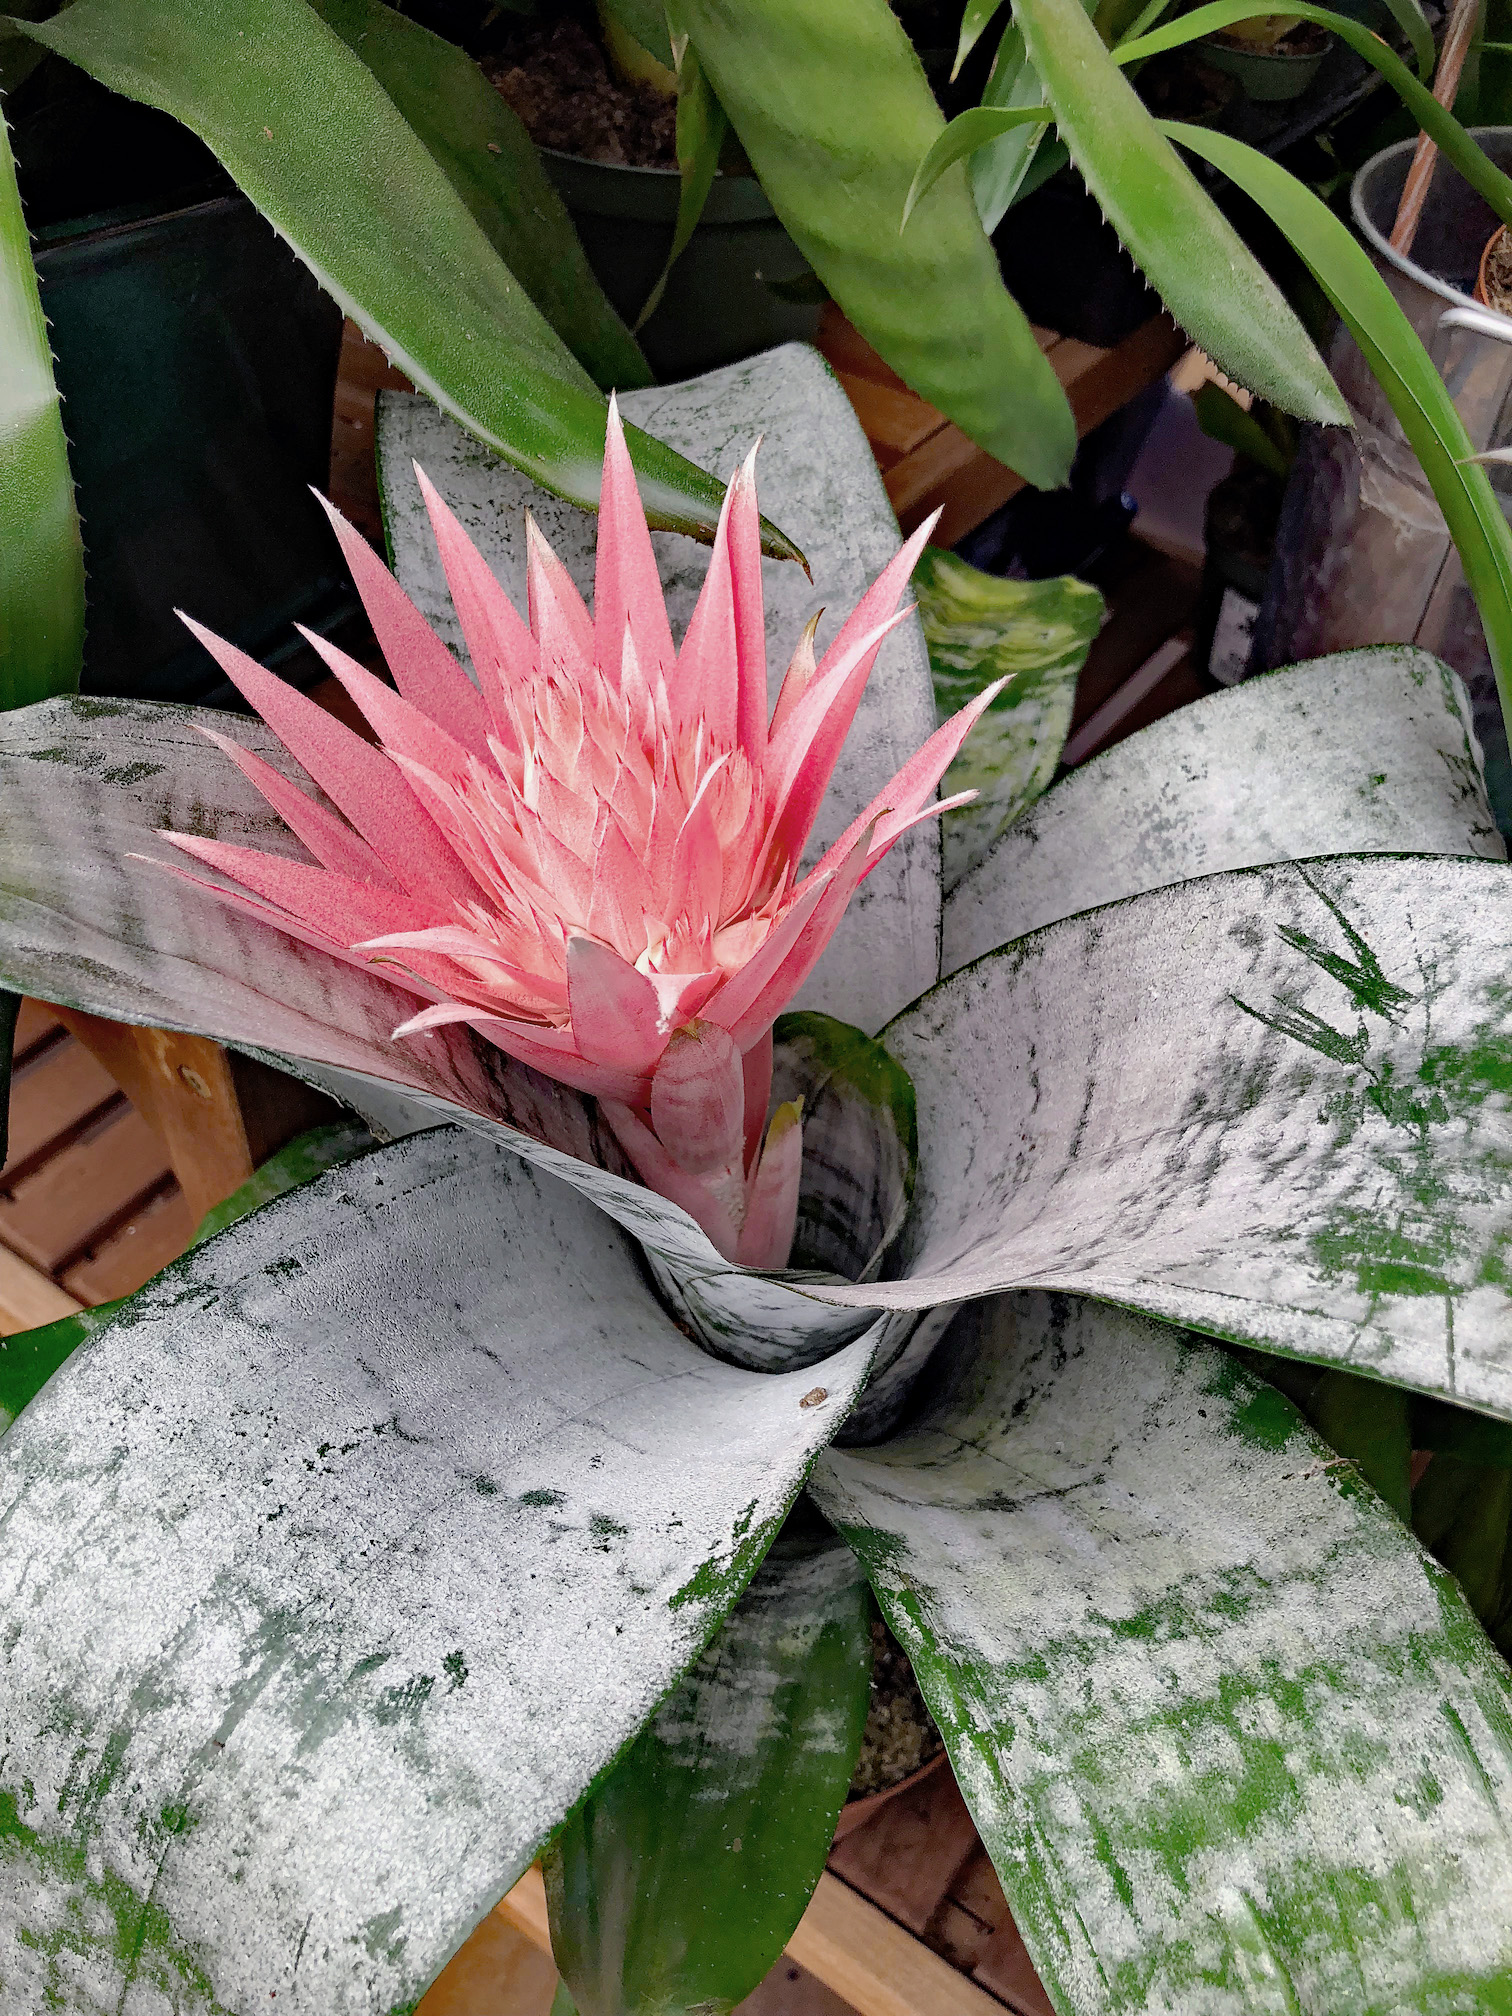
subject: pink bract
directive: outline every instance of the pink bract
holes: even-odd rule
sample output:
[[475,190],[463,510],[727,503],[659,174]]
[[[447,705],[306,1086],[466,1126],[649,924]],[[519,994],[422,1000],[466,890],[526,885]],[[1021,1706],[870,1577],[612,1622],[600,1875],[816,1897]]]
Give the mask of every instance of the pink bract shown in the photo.
[[775,1122],[766,1176],[759,1169],[770,1078],[770,1027],[811,972],[860,882],[909,826],[944,809],[930,796],[995,686],[935,733],[805,876],[798,865],[882,640],[908,612],[896,608],[931,526],[921,527],[883,570],[816,664],[811,625],[799,642],[769,719],[755,453],[730,482],[703,590],[680,647],[675,645],[618,412],[610,404],[592,613],[534,524],[528,523],[528,626],[424,474],[417,472],[478,683],[474,685],[356,531],[326,505],[398,692],[321,638],[305,633],[372,727],[376,748],[223,640],[189,626],[325,796],[321,804],[229,739],[211,734],[304,844],[310,864],[174,832],[162,836],[239,887],[190,880],[335,957],[383,970],[425,1003],[394,1034],[415,1041],[440,1024],[462,1020],[513,1057],[602,1100],[644,1179],[691,1210],[723,1252],[754,1265],[785,1261],[798,1175],[792,1113]]

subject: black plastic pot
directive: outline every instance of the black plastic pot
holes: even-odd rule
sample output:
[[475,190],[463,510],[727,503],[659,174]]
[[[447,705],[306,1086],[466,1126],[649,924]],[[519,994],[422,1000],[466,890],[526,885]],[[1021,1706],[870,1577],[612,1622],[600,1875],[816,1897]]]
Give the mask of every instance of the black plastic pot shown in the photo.
[[[823,289],[752,176],[717,176],[700,222],[671,275],[661,304],[637,337],[655,374],[667,381],[692,376],[791,340],[812,341],[824,299]],[[619,314],[633,327],[661,272],[673,239],[681,183],[676,171],[602,163],[543,149],[541,157],[573,220],[594,273]]]
[[296,649],[292,621],[327,629],[350,613],[354,601],[333,538],[309,487],[328,482],[333,397],[342,326],[341,311],[244,198],[222,197],[170,215],[61,227],[37,247],[36,264],[51,332],[85,542],[88,611],[83,688],[95,693],[220,703],[231,697],[222,675],[173,614],[179,606],[267,663]]
[[85,543],[88,613],[82,686],[91,693],[226,703],[233,694],[220,672],[172,613],[180,606],[269,664],[298,654],[309,677],[316,670],[289,631],[294,619],[329,630],[357,606],[333,539],[308,486],[328,484],[333,397],[342,330],[342,312],[189,133],[161,115],[105,91],[72,67],[50,60],[8,104],[43,304],[49,323]]
[[1003,279],[1031,322],[1096,346],[1113,346],[1161,309],[1158,296],[1149,288],[1078,176],[1067,168],[1011,208],[992,237]]

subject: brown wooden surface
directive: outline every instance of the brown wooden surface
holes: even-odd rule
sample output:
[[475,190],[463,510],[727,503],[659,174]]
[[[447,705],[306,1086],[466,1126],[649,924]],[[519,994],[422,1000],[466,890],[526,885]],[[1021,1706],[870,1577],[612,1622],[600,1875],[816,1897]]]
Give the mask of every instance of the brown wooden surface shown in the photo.
[[[825,309],[816,341],[851,399],[871,443],[902,530],[910,532],[937,507],[943,510],[934,543],[951,547],[1026,485],[1020,476],[992,458],[906,386],[832,304]],[[1038,328],[1035,335],[1067,393],[1080,436],[1084,436],[1168,371],[1186,351],[1186,341],[1168,316],[1154,317],[1115,347],[1103,349]]]

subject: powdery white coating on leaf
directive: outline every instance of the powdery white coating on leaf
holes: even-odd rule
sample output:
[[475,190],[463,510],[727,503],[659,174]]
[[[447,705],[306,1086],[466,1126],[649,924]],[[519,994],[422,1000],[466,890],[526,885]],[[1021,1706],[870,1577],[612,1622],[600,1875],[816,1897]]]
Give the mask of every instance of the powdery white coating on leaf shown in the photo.
[[[849,402],[817,352],[789,345],[685,383],[627,393],[620,402],[623,416],[723,479],[733,474],[759,435],[763,440],[757,473],[762,510],[800,545],[814,574],[812,584],[794,563],[764,560],[762,571],[771,702],[807,619],[823,605],[820,652],[900,543],[897,527],[869,446]],[[377,434],[387,530],[399,580],[438,633],[463,657],[463,645],[412,466],[417,461],[444,496],[518,608],[525,609],[525,509],[530,510],[581,590],[591,601],[597,520],[536,487],[425,400],[386,393],[380,399]],[[932,820],[906,834],[861,886],[819,965],[792,1005],[822,1009],[873,1031],[938,976],[939,838]],[[809,867],[931,734],[936,724],[928,660],[918,622],[912,617],[882,646],[804,857]],[[683,534],[653,534],[674,634],[681,637],[707,572],[708,551]]]
[[197,724],[231,735],[288,774],[302,775],[264,725],[185,706],[72,698],[0,714],[0,977],[13,989],[122,1020],[210,1035],[291,1069],[353,1105],[374,1128],[392,1137],[448,1119],[481,1131],[582,1191],[685,1279],[713,1338],[749,1336],[761,1366],[811,1361],[860,1334],[872,1317],[822,1306],[778,1281],[726,1263],[689,1215],[637,1182],[592,1102],[512,1060],[461,1024],[395,1043],[390,1032],[414,1010],[415,998],[370,971],[335,960],[150,864],[172,852],[156,835],[164,825],[298,856],[300,846]]
[[899,1279],[862,1288],[814,1286],[810,1293],[850,1305],[914,1309],[1016,1287],[1062,1288],[1095,1295],[1227,1338],[1353,1368],[1507,1417],[1512,1406],[1512,866],[1473,859],[1365,856],[1241,871],[1150,893],[1052,926],[953,975],[885,1031],[885,1044],[912,1077],[919,1107],[920,1170]]
[[0,1812],[0,2011],[30,2016],[60,1995],[72,2013],[281,2009],[321,2016],[378,2016],[410,2004],[699,1649],[751,1571],[800,1481],[866,1372],[864,1346],[831,1362],[826,1406],[801,1408],[811,1375],[759,1379],[714,1362],[677,1332],[644,1284],[632,1247],[578,1196],[466,1132],[446,1128],[376,1153],[268,1206],[171,1267],[52,1382],[0,1444]]
[[979,1305],[959,1319],[941,1386],[919,1427],[884,1450],[826,1453],[812,1487],[863,1557],[893,1628],[908,1650],[1036,1965],[1067,2016],[1375,2015],[1407,2010],[1482,2016],[1512,2008],[1512,1681],[1456,1589],[1379,1500],[1306,1429],[1287,1402],[1217,1353],[1125,1313],[1069,1298],[1025,1294]]
[[1187,706],[1075,770],[1002,835],[984,861],[954,889],[945,904],[943,974],[1051,922],[1155,888],[1219,871],[1334,853],[1443,851],[1502,859],[1506,853],[1486,801],[1481,752],[1472,732],[1470,703],[1458,675],[1425,652],[1404,645],[1341,653],[1275,672]]

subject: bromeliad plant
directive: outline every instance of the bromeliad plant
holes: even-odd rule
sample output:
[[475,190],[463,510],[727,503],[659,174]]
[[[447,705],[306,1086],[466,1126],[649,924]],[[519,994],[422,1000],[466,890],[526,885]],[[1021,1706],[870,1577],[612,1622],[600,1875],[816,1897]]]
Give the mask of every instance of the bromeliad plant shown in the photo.
[[[907,624],[877,656],[810,852],[805,883],[796,824],[777,870],[785,724],[822,714],[828,764],[900,578],[884,579],[812,667],[795,570],[769,569],[760,621],[744,476],[675,659],[620,464],[589,616],[588,552],[574,520],[557,514],[566,576],[515,522],[525,489],[418,401],[390,409],[384,447],[398,575],[356,557],[398,696],[337,663],[390,752],[188,709],[56,699],[0,722],[7,814],[0,833],[0,977],[106,1014],[193,1027],[281,1059],[343,1094],[394,1144],[336,1167],[208,1239],[116,1313],[22,1410],[0,1447],[0,2009],[409,2010],[497,1897],[544,1847],[557,1956],[582,2016],[731,2008],[772,1963],[809,1895],[851,1770],[866,1704],[864,1573],[917,1671],[1034,1959],[1060,2010],[1504,2009],[1512,1976],[1512,1680],[1459,1590],[1351,1466],[1221,1345],[1240,1344],[1450,1404],[1494,1439],[1512,1417],[1511,872],[1492,826],[1455,677],[1409,648],[1293,668],[1191,708],[1074,773],[1034,807],[983,837],[942,907],[936,827],[927,817],[896,837],[776,1028],[768,1110],[804,1101],[795,1234],[789,1267],[744,1265],[676,1197],[638,1181],[621,1142],[735,1142],[734,1079],[672,1066],[722,1027],[765,1076],[760,1030],[731,1010],[807,896],[842,889],[913,811],[962,732],[960,719],[908,764],[929,724],[927,673]],[[892,542],[874,471],[841,394],[799,351],[655,399],[658,424],[710,462],[765,420],[769,479],[827,594],[850,600]],[[760,946],[744,937],[751,854],[703,848],[697,898],[674,918],[647,775],[696,818],[739,752],[784,892]],[[494,568],[528,572],[528,631],[442,509],[443,561],[476,688],[427,639],[422,617],[453,634],[427,514],[399,451],[418,455]],[[757,646],[776,625],[799,647],[789,710],[754,705]],[[627,1080],[602,1100],[563,1083],[561,1062],[617,1035]],[[682,549],[661,552],[675,616],[692,601]],[[661,946],[701,945],[698,988]]]

